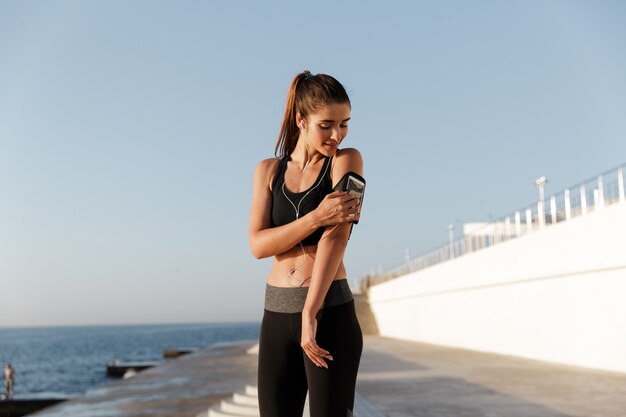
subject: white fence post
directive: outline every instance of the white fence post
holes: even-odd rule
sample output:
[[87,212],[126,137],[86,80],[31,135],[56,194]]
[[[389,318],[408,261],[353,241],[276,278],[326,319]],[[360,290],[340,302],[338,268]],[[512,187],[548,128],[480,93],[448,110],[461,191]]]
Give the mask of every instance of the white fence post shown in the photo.
[[528,233],[532,232],[532,214],[531,209],[527,209],[526,212],[527,234]]
[[510,218],[508,215],[505,219],[505,236],[507,240],[511,238],[511,223]]
[[597,189],[598,195],[597,201],[595,202],[597,206],[600,210],[604,208],[604,196],[603,183],[603,179],[602,175],[598,175],[598,185]]
[[564,190],[565,210],[565,214],[566,220],[570,220],[571,216],[571,208],[570,197],[570,193],[569,189]]
[[554,224],[558,223],[557,222],[556,203],[556,198],[553,194],[550,199],[551,219],[551,223]]
[[619,199],[620,203],[624,203],[625,201],[624,186],[623,169],[620,167],[618,170],[618,179],[619,195]]
[[500,243],[501,239],[501,226],[500,222],[496,220],[493,224],[494,224],[494,229],[493,231],[495,240],[494,243],[496,244]]
[[455,257],[454,236],[454,224],[448,224],[447,228],[448,230],[449,246],[449,250],[450,254],[449,255],[449,259],[453,259]]
[[516,211],[515,214],[515,230],[516,236],[521,236],[521,216],[519,211]]
[[585,186],[581,184],[580,191],[581,207],[581,211],[582,215],[586,215],[587,213],[587,208],[586,197]]

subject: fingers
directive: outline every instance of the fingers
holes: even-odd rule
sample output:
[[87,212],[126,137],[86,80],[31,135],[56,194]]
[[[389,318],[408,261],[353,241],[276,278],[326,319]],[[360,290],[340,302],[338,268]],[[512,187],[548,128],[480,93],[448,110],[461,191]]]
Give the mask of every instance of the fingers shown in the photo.
[[360,199],[351,194],[346,191],[334,191],[328,194],[327,194],[325,198],[332,199],[338,199],[340,204],[344,204],[352,202],[356,201],[355,200],[360,202]]
[[344,195],[338,197],[343,204],[347,203],[355,201],[353,200],[359,201],[359,199],[353,195],[346,192]]
[[360,199],[355,197],[351,195],[345,195],[347,196],[340,197],[339,200],[339,206],[344,210],[350,209],[354,207],[358,207],[360,204]]
[[328,359],[332,360],[332,357],[329,352],[319,347],[316,342],[313,340],[303,346],[303,348],[306,352],[311,354],[315,356],[328,358]]
[[347,194],[347,191],[334,191],[326,195],[327,198],[337,198]]
[[352,194],[351,194],[346,191],[335,191],[331,193],[330,193],[325,197],[328,198],[334,198],[338,199],[340,203],[344,204],[350,202],[354,200],[360,200]]
[[344,205],[343,210],[345,217],[345,221],[348,222],[354,221],[359,219],[360,215],[360,199],[356,198],[351,200]]
[[341,205],[338,208],[335,217],[337,223],[348,223],[353,222],[360,219],[360,199],[353,199],[346,203]]
[[327,216],[323,225],[334,225],[353,222],[360,219],[360,198],[357,197],[344,191],[336,191],[327,195],[325,199],[326,203],[325,205],[326,215]]
[[314,364],[319,367],[329,368],[324,358],[332,361],[333,359],[329,352],[319,347],[315,342],[316,341],[312,341],[307,344],[303,345],[302,347],[305,353]]

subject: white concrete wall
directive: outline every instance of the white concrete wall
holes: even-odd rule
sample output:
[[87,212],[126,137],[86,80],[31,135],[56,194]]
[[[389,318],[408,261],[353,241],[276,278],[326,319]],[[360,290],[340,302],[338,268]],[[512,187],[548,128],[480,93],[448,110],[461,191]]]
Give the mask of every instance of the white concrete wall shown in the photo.
[[542,230],[370,288],[369,298],[381,335],[430,343],[511,355],[626,373],[626,204],[615,204],[597,212],[548,227]]

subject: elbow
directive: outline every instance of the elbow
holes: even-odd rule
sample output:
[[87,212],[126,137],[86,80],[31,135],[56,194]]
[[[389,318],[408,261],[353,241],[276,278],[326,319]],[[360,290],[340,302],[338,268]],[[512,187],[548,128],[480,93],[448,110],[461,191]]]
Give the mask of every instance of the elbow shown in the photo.
[[258,260],[266,258],[269,255],[264,254],[263,252],[258,250],[252,249],[252,253],[254,257]]
[[253,256],[257,259],[263,259],[264,257],[262,251],[261,251],[253,245],[251,245],[251,251]]
[[256,245],[254,241],[251,241],[250,244],[251,251],[253,255],[256,259],[261,259],[266,258],[271,255],[269,255],[265,249],[264,251],[262,245],[257,244]]

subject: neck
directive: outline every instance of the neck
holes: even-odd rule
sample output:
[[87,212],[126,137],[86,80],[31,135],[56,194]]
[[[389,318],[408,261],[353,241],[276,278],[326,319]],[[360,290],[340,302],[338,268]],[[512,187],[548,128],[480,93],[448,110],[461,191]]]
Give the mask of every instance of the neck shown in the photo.
[[306,165],[310,166],[314,165],[325,157],[324,155],[311,149],[311,148],[306,146],[306,140],[301,133],[296,146],[294,150],[290,155],[291,161],[295,163],[303,170]]

